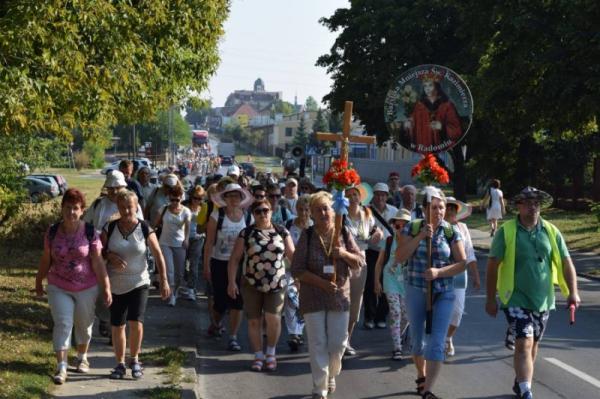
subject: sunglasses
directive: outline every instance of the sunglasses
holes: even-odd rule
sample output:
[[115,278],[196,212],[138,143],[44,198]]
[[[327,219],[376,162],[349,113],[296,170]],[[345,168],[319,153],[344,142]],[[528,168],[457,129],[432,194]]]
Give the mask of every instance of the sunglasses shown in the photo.
[[268,208],[261,208],[259,209],[255,209],[253,212],[253,213],[258,215],[261,214],[268,214],[269,211],[270,213],[270,209]]
[[280,198],[283,196],[280,194],[271,194],[270,193],[269,198]]
[[264,199],[265,197],[265,195],[260,194],[256,194],[253,196],[257,199]]

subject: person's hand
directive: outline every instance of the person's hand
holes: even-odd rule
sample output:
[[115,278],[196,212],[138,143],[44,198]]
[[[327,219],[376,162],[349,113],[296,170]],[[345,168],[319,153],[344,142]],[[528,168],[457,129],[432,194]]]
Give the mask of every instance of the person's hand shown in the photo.
[[472,285],[473,289],[477,291],[479,290],[481,286],[480,279],[478,274],[476,274],[474,278],[472,280]]
[[496,317],[498,310],[498,305],[496,300],[494,297],[494,299],[486,301],[485,309],[487,314],[491,316],[492,317]]
[[341,259],[347,255],[349,253],[344,248],[337,246],[332,249],[332,257],[335,259]]
[[108,309],[111,306],[112,302],[112,294],[109,287],[105,287],[102,294],[103,300],[103,302]]
[[184,240],[182,244],[182,247],[187,250],[189,246],[189,242],[188,240]]
[[112,252],[110,252],[107,256],[107,258],[108,262],[113,269],[124,270],[127,266],[127,262],[122,259],[121,257],[116,254]]
[[431,129],[436,130],[442,130],[442,123],[439,121],[432,121],[430,124]]
[[371,245],[375,245],[380,242],[383,238],[383,233],[381,229],[377,228],[374,233],[368,241]]
[[383,291],[381,283],[379,280],[376,280],[374,283],[374,293],[378,296],[380,296],[381,295]]
[[42,281],[37,281],[36,279],[35,288],[35,294],[37,299],[42,299],[46,294],[46,293],[43,287]]
[[228,285],[227,292],[229,296],[233,299],[235,299],[239,294],[238,286],[237,286],[236,282],[230,282]]
[[332,281],[326,279],[322,279],[321,289],[325,291],[326,293],[333,294],[337,292],[338,288],[336,283]]
[[165,279],[161,279],[159,283],[160,293],[162,301],[163,300],[167,300],[171,295],[171,290],[167,280]]
[[432,238],[433,236],[433,227],[431,224],[427,224],[425,225],[424,225],[418,235],[418,236],[420,239],[421,240],[428,238]]
[[427,281],[431,281],[437,279],[439,276],[440,278],[440,270],[436,268],[432,267],[424,271],[424,277]]
[[568,297],[567,300],[567,304],[569,305],[574,304],[577,309],[580,305],[581,300],[579,296],[578,292],[571,292]]
[[211,274],[210,267],[206,266],[205,266],[203,270],[203,275],[205,279],[209,282],[211,281]]

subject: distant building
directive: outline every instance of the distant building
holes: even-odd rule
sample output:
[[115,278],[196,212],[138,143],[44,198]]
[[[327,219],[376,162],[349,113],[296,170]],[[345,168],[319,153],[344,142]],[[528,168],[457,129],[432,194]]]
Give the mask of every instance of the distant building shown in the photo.
[[225,104],[225,108],[235,108],[242,104],[247,104],[251,106],[260,114],[269,113],[271,109],[271,105],[277,101],[282,99],[282,92],[271,92],[265,91],[265,86],[262,79],[258,78],[254,83],[254,90],[236,90],[227,97]]

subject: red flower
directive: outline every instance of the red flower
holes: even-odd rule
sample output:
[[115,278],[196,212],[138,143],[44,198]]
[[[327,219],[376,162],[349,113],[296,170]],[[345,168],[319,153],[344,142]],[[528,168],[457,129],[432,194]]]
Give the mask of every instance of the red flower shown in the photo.
[[450,179],[447,171],[437,163],[436,157],[431,154],[427,154],[411,169],[411,176],[418,181],[428,185],[432,184],[434,182],[441,184],[448,184]]

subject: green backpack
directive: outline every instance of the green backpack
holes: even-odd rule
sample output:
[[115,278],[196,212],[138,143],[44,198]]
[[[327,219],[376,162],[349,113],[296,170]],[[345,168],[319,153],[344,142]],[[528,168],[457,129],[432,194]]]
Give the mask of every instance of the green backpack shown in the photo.
[[[419,233],[421,229],[423,223],[423,219],[416,219],[411,222],[411,236],[416,237]],[[454,238],[455,233],[451,225],[447,225],[443,227],[444,233],[444,235],[447,241],[449,246],[451,246],[451,243]]]

